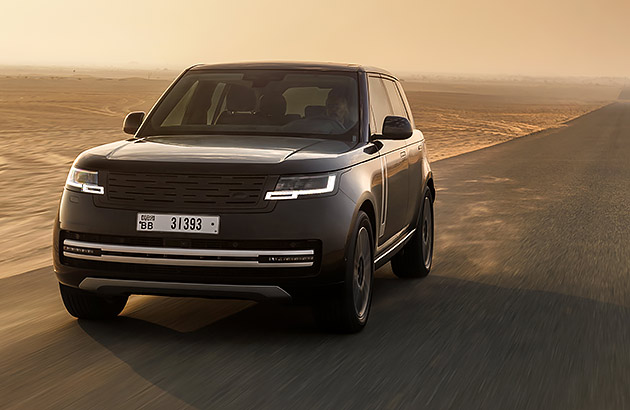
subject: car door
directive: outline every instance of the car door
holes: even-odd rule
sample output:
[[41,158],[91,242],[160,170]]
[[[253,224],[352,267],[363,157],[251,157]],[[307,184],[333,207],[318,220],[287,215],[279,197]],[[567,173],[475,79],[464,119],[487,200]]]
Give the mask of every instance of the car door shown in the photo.
[[408,201],[408,168],[406,140],[392,140],[378,139],[378,135],[381,135],[384,117],[394,114],[384,83],[380,76],[370,75],[368,79],[371,114],[371,133],[382,145],[380,151],[384,169],[384,191],[379,232],[379,245],[387,241],[403,230],[406,225]]
[[[423,184],[422,175],[422,154],[423,144],[420,131],[414,130],[414,134],[405,141],[408,166],[408,202],[406,220],[406,224],[414,223],[417,215],[419,204],[423,196],[422,188]],[[383,78],[383,83],[386,89],[394,115],[405,117],[413,124],[413,119],[408,106],[405,102],[404,92],[401,86],[396,80],[389,78]]]

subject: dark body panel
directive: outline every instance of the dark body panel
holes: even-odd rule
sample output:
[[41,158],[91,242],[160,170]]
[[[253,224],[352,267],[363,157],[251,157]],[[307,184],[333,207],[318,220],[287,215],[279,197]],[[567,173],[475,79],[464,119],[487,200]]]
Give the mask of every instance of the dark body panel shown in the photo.
[[76,167],[89,170],[126,170],[163,172],[216,172],[232,174],[288,174],[315,173],[333,171],[353,166],[376,157],[377,153],[367,154],[361,145],[338,141],[321,139],[278,137],[244,136],[171,136],[122,141],[91,149],[81,154],[76,161]]

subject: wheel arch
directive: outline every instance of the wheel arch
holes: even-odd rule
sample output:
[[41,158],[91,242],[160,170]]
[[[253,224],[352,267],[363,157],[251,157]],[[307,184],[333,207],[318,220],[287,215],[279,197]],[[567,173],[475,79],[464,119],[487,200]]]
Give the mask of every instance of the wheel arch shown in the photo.
[[365,192],[356,203],[357,205],[354,212],[346,240],[346,256],[347,254],[347,247],[350,242],[350,237],[357,220],[359,212],[365,212],[370,222],[372,233],[373,247],[375,252],[378,240],[378,217],[374,199],[369,192]]
[[369,218],[372,229],[372,238],[374,242],[373,244],[375,248],[376,239],[378,234],[377,233],[377,229],[376,214],[374,206],[372,202],[368,199],[366,199],[359,208],[359,211],[365,212]]
[[427,175],[427,180],[426,185],[429,189],[431,194],[431,198],[433,202],[435,202],[436,194],[436,192],[433,178],[432,173],[429,173],[428,177]]

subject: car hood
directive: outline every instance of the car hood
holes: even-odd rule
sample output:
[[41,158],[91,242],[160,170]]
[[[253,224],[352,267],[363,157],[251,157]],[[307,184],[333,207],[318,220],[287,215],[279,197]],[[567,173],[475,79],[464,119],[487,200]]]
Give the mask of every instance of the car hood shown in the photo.
[[363,149],[359,149],[356,143],[324,139],[292,137],[242,136],[216,136],[162,136],[122,141],[94,148],[83,153],[77,161],[77,166],[89,169],[131,170],[135,169],[144,172],[208,172],[244,174],[261,173],[271,174],[323,172],[344,168],[364,159],[365,154]]

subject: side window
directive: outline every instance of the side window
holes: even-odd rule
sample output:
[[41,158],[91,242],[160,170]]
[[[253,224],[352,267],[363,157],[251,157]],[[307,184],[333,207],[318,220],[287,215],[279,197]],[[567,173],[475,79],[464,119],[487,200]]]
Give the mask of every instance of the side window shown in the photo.
[[393,115],[404,117],[408,119],[408,115],[405,106],[397,88],[395,83],[392,81],[387,79],[383,79],[383,82],[387,91],[392,108]]
[[[220,112],[216,112],[219,105],[219,101],[223,93],[227,83],[219,82],[216,86],[212,94],[210,106],[207,112],[206,117],[206,124],[214,124],[217,117]],[[225,103],[225,101],[222,102]]]
[[368,80],[369,90],[370,108],[372,112],[372,117],[375,123],[370,126],[372,134],[381,134],[383,122],[385,117],[392,114],[392,109],[390,105],[386,90],[380,77],[374,77],[370,76]]
[[415,127],[412,110],[403,88],[400,82],[396,82],[397,88],[400,95],[405,106],[408,115],[408,119],[409,119],[413,127],[415,128]]
[[303,117],[305,114],[305,110],[306,106],[313,105],[325,106],[327,96],[331,89],[314,87],[294,87],[286,89],[283,94],[287,104],[286,114],[297,114]]
[[190,102],[192,98],[199,83],[197,80],[186,92],[179,102],[177,104],[171,111],[164,120],[161,125],[162,127],[171,126],[177,126],[182,125],[183,119]]

